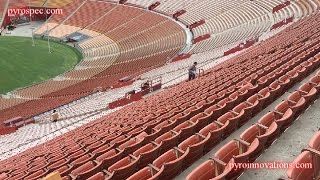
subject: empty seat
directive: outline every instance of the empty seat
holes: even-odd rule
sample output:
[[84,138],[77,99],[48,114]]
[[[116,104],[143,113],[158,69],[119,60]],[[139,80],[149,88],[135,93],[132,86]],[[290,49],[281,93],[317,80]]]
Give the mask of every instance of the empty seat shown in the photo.
[[309,141],[308,145],[309,147],[318,151],[320,151],[320,131],[319,131],[315,133]]
[[234,118],[236,117],[233,113],[229,112],[225,113],[224,115],[220,116],[216,122],[216,123],[220,123],[224,125],[227,124],[227,125],[224,131],[223,137],[227,137],[228,136],[238,128],[239,120],[239,118]]
[[212,179],[219,180],[224,178],[229,171],[228,168],[226,171],[225,169],[226,165],[225,163],[218,160],[210,159],[201,164],[197,167],[188,175],[186,179],[189,180],[205,180]]
[[105,144],[96,149],[92,151],[92,154],[96,154],[94,155],[99,156],[104,153],[110,150],[110,149],[114,146],[109,144]]
[[[271,97],[275,98],[270,100],[273,100],[277,98],[284,93],[284,86],[283,86],[278,82],[280,81],[276,81],[272,82],[269,86],[270,91],[271,95]],[[271,103],[270,101],[269,105]]]
[[108,168],[108,167],[116,162],[121,159],[122,155],[122,153],[125,151],[116,149],[112,149],[102,154],[96,158],[97,161],[102,163],[101,167],[102,166],[104,168]]
[[154,129],[159,129],[161,134],[165,133],[172,129],[173,129],[173,126],[174,128],[176,124],[176,120],[166,120],[162,122],[155,126]]
[[222,135],[223,137],[224,130],[228,124],[228,123],[225,124],[221,126],[221,125],[215,122],[213,122],[208,125],[200,130],[199,133],[200,134],[203,136],[209,136],[209,140],[205,143],[204,152],[205,153],[209,152],[210,150],[222,140]]
[[89,161],[79,167],[75,169],[71,172],[71,176],[75,179],[86,179],[97,173],[102,169],[101,164],[101,162]]
[[[261,103],[263,108],[264,108],[269,105],[269,103],[273,101],[274,100],[271,97],[271,95],[270,91],[268,87],[261,89],[258,93],[260,103]],[[271,100],[270,100],[271,98],[273,100]]]
[[187,121],[175,127],[173,130],[174,131],[179,133],[179,138],[178,142],[181,142],[195,133],[195,131],[196,123],[195,123],[191,121]]
[[115,145],[113,146],[118,146],[123,143],[130,139],[132,137],[129,135],[122,135],[118,137],[111,141],[110,140],[110,144]]
[[204,112],[209,116],[208,123],[210,123],[218,119],[218,117],[220,117],[226,106],[226,104],[227,100],[225,99],[223,100],[222,100],[216,104],[213,105],[206,109]]
[[87,179],[88,180],[102,180],[111,179],[113,177],[113,173],[111,173],[105,170],[102,171],[97,173]]
[[48,170],[44,170],[43,169],[39,170],[28,175],[29,176],[24,177],[24,179],[33,180],[39,179],[45,176],[48,172]]
[[246,111],[247,105],[247,103],[243,102],[241,103],[232,109],[231,112],[235,115],[234,118],[237,118],[239,122],[238,126],[240,127],[251,118],[247,115],[251,112]]
[[72,161],[70,164],[74,166],[74,168],[76,168],[80,166],[88,161],[92,160],[94,159],[94,155],[89,153],[87,154],[86,154]]
[[264,126],[259,126],[266,130],[266,134],[265,132],[264,136],[267,136],[267,140],[265,144],[265,147],[268,147],[276,140],[280,133],[280,128],[278,124],[277,122],[276,124],[274,113],[270,112],[269,112],[259,119],[258,122],[260,124]]
[[130,176],[127,180],[158,180],[160,175],[162,174],[164,167],[164,166],[160,169],[157,168],[153,166],[147,166]]
[[294,116],[294,118],[295,118],[300,115],[305,108],[306,102],[305,98],[301,96],[302,95],[298,92],[296,91],[294,92],[288,96],[287,100],[289,105],[293,112]]
[[124,150],[123,155],[124,156],[126,156],[132,153],[139,148],[140,148],[144,139],[142,138],[143,139],[135,138],[131,138],[131,139],[127,141],[120,145],[119,145],[118,149],[119,148]]
[[253,95],[247,99],[248,100],[243,103],[246,103],[245,113],[248,118],[252,117],[262,110],[262,108],[263,102],[260,102],[259,97],[259,95],[257,94],[255,94]]
[[[227,164],[231,161],[237,163],[242,163],[249,162],[249,155],[253,153],[255,149],[259,148],[259,143],[258,139],[255,138],[252,143],[250,143],[240,140],[233,140],[226,144],[222,147],[214,154],[214,158],[216,158]],[[225,178],[228,179],[234,179],[238,177],[241,173],[243,169],[237,169],[237,170],[233,167],[231,167],[231,169],[228,173],[225,174]],[[230,167],[226,167],[226,168],[230,168]]]
[[189,149],[189,153],[186,156],[183,163],[184,169],[188,167],[194,162],[201,157],[204,153],[204,149],[205,145],[209,139],[211,137],[209,136],[204,136],[200,134],[196,133],[196,134],[188,138],[182,142],[178,145],[178,148],[184,151],[188,151],[186,150]]
[[249,161],[252,162],[257,158],[259,157],[259,156],[263,151],[270,135],[272,136],[275,133],[277,133],[277,125],[275,122],[271,122],[273,123],[268,127],[258,123],[249,127],[240,135],[240,139],[245,141],[249,143],[251,143],[257,138],[259,141],[259,146],[255,149],[253,150],[251,154],[249,154]]
[[309,83],[305,83],[301,85],[298,90],[305,99],[307,104],[309,104],[313,102],[315,100],[317,92],[316,88],[312,87]]
[[134,156],[136,157],[140,157],[137,166],[137,168],[140,169],[146,166],[158,157],[160,150],[161,144],[157,144],[157,143],[152,142],[145,145],[134,152],[133,153]]
[[191,121],[195,123],[196,123],[195,132],[199,132],[200,130],[201,129],[207,125],[209,121],[210,116],[206,114],[201,112],[201,113],[198,114],[192,117],[190,120]]
[[[316,179],[314,176],[314,171],[312,168],[297,168],[293,167],[288,169],[287,174],[288,178],[294,180],[312,180]],[[311,152],[305,151],[306,152],[302,152],[292,163],[294,164],[309,163],[313,164],[313,156]],[[318,175],[319,172],[320,171],[316,172],[315,173],[317,173]]]
[[318,97],[317,95],[318,98],[320,94],[320,75],[318,76],[313,76],[309,81],[309,82],[311,85],[312,86],[317,90],[317,93]]
[[112,178],[115,179],[125,179],[132,175],[135,172],[137,164],[139,160],[139,157],[135,157],[135,156],[130,155],[118,161],[112,165],[108,168],[108,172],[113,172],[113,174]]
[[161,144],[160,153],[161,154],[176,146],[178,144],[180,132],[170,131],[162,135],[155,139],[155,141],[157,144]]
[[286,101],[282,101],[281,103],[276,106],[274,112],[276,120],[276,121],[280,127],[281,130],[283,130],[287,128],[287,127],[291,125],[294,119],[294,115],[292,109],[290,107],[288,102]]
[[161,169],[163,165],[163,170],[161,174],[160,175],[159,179],[172,179],[182,171],[183,163],[184,160],[189,150],[183,151],[177,148],[175,148],[166,152],[160,156],[155,160],[154,160],[152,164],[159,169]]

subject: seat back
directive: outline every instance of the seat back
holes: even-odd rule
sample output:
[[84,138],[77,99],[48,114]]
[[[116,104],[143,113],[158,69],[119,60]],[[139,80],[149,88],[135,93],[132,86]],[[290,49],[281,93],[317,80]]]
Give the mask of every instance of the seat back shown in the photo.
[[[293,168],[289,168],[287,172],[288,178],[289,178],[293,180],[313,180],[313,169],[305,168],[299,168],[291,167]],[[295,164],[308,163],[312,163],[312,155],[310,152],[306,151],[304,152],[303,152],[291,163]]]
[[190,137],[185,140],[178,145],[178,146],[181,150],[186,151],[188,147],[189,147],[202,141],[201,140],[200,138],[195,135],[194,135]]
[[217,151],[214,155],[214,157],[219,159],[224,162],[227,163],[235,156],[239,155],[239,147],[237,142],[233,140],[226,144]]
[[165,163],[172,161],[178,158],[176,151],[173,149],[170,150],[160,156],[155,160],[153,161],[153,165],[160,169]]

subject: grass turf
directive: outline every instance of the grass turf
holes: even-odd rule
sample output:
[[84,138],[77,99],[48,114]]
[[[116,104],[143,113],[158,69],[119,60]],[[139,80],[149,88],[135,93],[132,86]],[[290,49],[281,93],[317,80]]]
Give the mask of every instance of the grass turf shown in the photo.
[[45,40],[35,39],[35,46],[32,46],[32,39],[23,37],[0,37],[0,94],[4,94],[17,88],[28,86],[54,77],[73,68],[78,63],[81,58],[81,54],[76,49],[61,43],[50,41],[52,54],[48,53],[48,42]]

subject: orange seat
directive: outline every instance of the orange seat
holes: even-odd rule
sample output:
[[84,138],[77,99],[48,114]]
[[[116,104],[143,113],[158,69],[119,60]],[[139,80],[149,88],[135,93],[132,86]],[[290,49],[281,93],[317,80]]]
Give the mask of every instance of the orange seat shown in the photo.
[[222,100],[216,104],[213,105],[206,109],[204,112],[205,113],[209,116],[208,123],[210,123],[218,119],[218,117],[220,117],[226,106],[226,104],[227,100],[225,99],[223,100]]
[[213,122],[208,125],[200,130],[199,133],[200,134],[207,137],[208,136],[209,136],[209,140],[205,143],[204,152],[206,153],[208,152],[216,145],[222,140],[222,135],[223,137],[224,130],[228,124],[227,123],[223,126],[222,127],[218,124],[214,122]]
[[[314,172],[312,168],[295,168],[293,167],[288,169],[287,174],[288,178],[292,179],[293,180],[313,180],[315,179],[314,174]],[[312,158],[313,158],[311,153],[307,151],[303,152],[291,163],[298,164],[305,163],[309,163],[314,164],[311,162],[313,162]],[[318,171],[317,173],[319,173]]]
[[122,155],[122,153],[125,151],[116,149],[112,149],[102,154],[96,158],[97,161],[103,164],[101,166],[104,168],[108,168],[108,167],[116,162],[121,159]]
[[261,89],[258,93],[260,103],[261,103],[262,108],[264,108],[270,104],[267,103],[270,103],[271,95],[270,91],[268,87]]
[[267,127],[266,130],[266,134],[262,135],[267,137],[267,142],[265,143],[265,147],[269,147],[275,140],[279,135],[280,131],[280,127],[276,121],[275,114],[273,112],[269,112],[266,114],[258,120],[258,123],[262,125]]
[[144,139],[145,138],[138,139],[140,138],[131,138],[131,139],[118,146],[118,148],[122,149],[123,151],[124,149],[123,156],[126,156],[132,153],[139,148],[140,148]]
[[281,130],[283,130],[285,129],[293,123],[294,118],[294,114],[292,110],[289,105],[288,101],[282,101],[281,103],[276,106],[274,112],[276,119],[277,124],[279,125]]
[[238,126],[240,127],[245,123],[252,117],[248,116],[248,113],[251,113],[246,110],[247,106],[248,108],[247,103],[243,102],[237,105],[237,106],[233,108],[231,112],[234,114],[234,118],[237,118],[239,122]]
[[206,114],[201,112],[201,113],[198,114],[192,117],[190,120],[191,121],[195,123],[196,123],[195,132],[198,132],[204,127],[208,124],[210,116]]
[[235,118],[235,115],[233,113],[229,112],[226,113],[219,117],[217,121],[215,122],[218,123],[222,123],[223,125],[227,124],[226,129],[225,127],[224,132],[223,137],[227,137],[232,133],[238,128],[239,120],[239,118]]
[[178,142],[181,142],[189,137],[195,133],[195,128],[197,124],[191,121],[187,121],[175,127],[173,130],[174,131],[179,133],[179,138]]
[[259,95],[257,94],[255,94],[251,96],[245,101],[247,108],[246,106],[245,112],[246,116],[250,118],[252,117],[262,110],[262,107],[263,103],[261,103],[259,99]]
[[300,93],[296,91],[294,92],[288,96],[287,100],[289,105],[293,112],[294,116],[295,119],[298,115],[300,115],[302,111],[304,111],[306,103],[306,101],[304,97],[302,97]]
[[189,151],[189,149],[183,152],[177,148],[167,151],[156,159],[154,160],[152,164],[159,169],[161,169],[163,166],[163,170],[161,174],[159,175],[159,179],[171,179],[178,175],[182,170],[184,160],[187,155]]
[[308,145],[309,147],[318,151],[320,151],[320,131],[319,131],[315,133],[309,141]]
[[204,153],[204,149],[205,145],[209,139],[211,137],[209,136],[204,136],[200,134],[196,133],[196,135],[194,135],[188,138],[182,142],[178,145],[178,148],[186,152],[189,147],[189,152],[186,156],[183,163],[184,169],[188,167],[194,162],[201,157]]
[[160,169],[156,168],[152,166],[148,166],[146,167],[145,167],[134,174],[127,178],[127,180],[162,180],[160,179],[159,178],[160,174],[161,175],[163,171],[163,167]]
[[207,179],[215,180],[219,180],[224,178],[229,171],[227,170],[225,170],[225,164],[221,164],[218,162],[212,159],[210,159],[201,164],[197,167],[187,176],[186,180],[209,180]]
[[113,172],[113,179],[125,179],[132,175],[135,171],[139,160],[139,157],[135,157],[131,155],[128,156],[118,161],[112,165],[108,168],[108,172]]
[[301,85],[298,90],[305,99],[307,104],[309,104],[313,102],[316,98],[317,91],[316,88],[312,87],[311,84],[307,83],[305,83]]
[[133,155],[136,157],[138,157],[140,156],[139,162],[138,163],[137,168],[140,169],[146,166],[158,157],[160,150],[161,144],[153,143],[151,142],[140,148],[134,152],[133,151]]
[[178,143],[180,132],[170,131],[162,135],[155,139],[155,141],[157,144],[161,144],[160,153],[161,154],[167,151],[177,145]]
[[71,176],[75,179],[86,179],[97,173],[101,170],[102,170],[101,163],[98,163],[94,161],[89,161],[79,167],[75,169],[71,172]]

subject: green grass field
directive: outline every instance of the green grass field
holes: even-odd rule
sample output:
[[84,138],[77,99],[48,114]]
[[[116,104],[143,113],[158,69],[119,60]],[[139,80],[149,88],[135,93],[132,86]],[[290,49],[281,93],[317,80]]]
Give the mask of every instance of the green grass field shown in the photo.
[[0,94],[4,94],[18,88],[28,86],[54,77],[73,68],[78,63],[81,58],[81,54],[76,49],[57,42],[50,41],[52,54],[48,53],[48,42],[45,40],[35,39],[35,46],[32,46],[32,38],[16,37],[0,37]]

